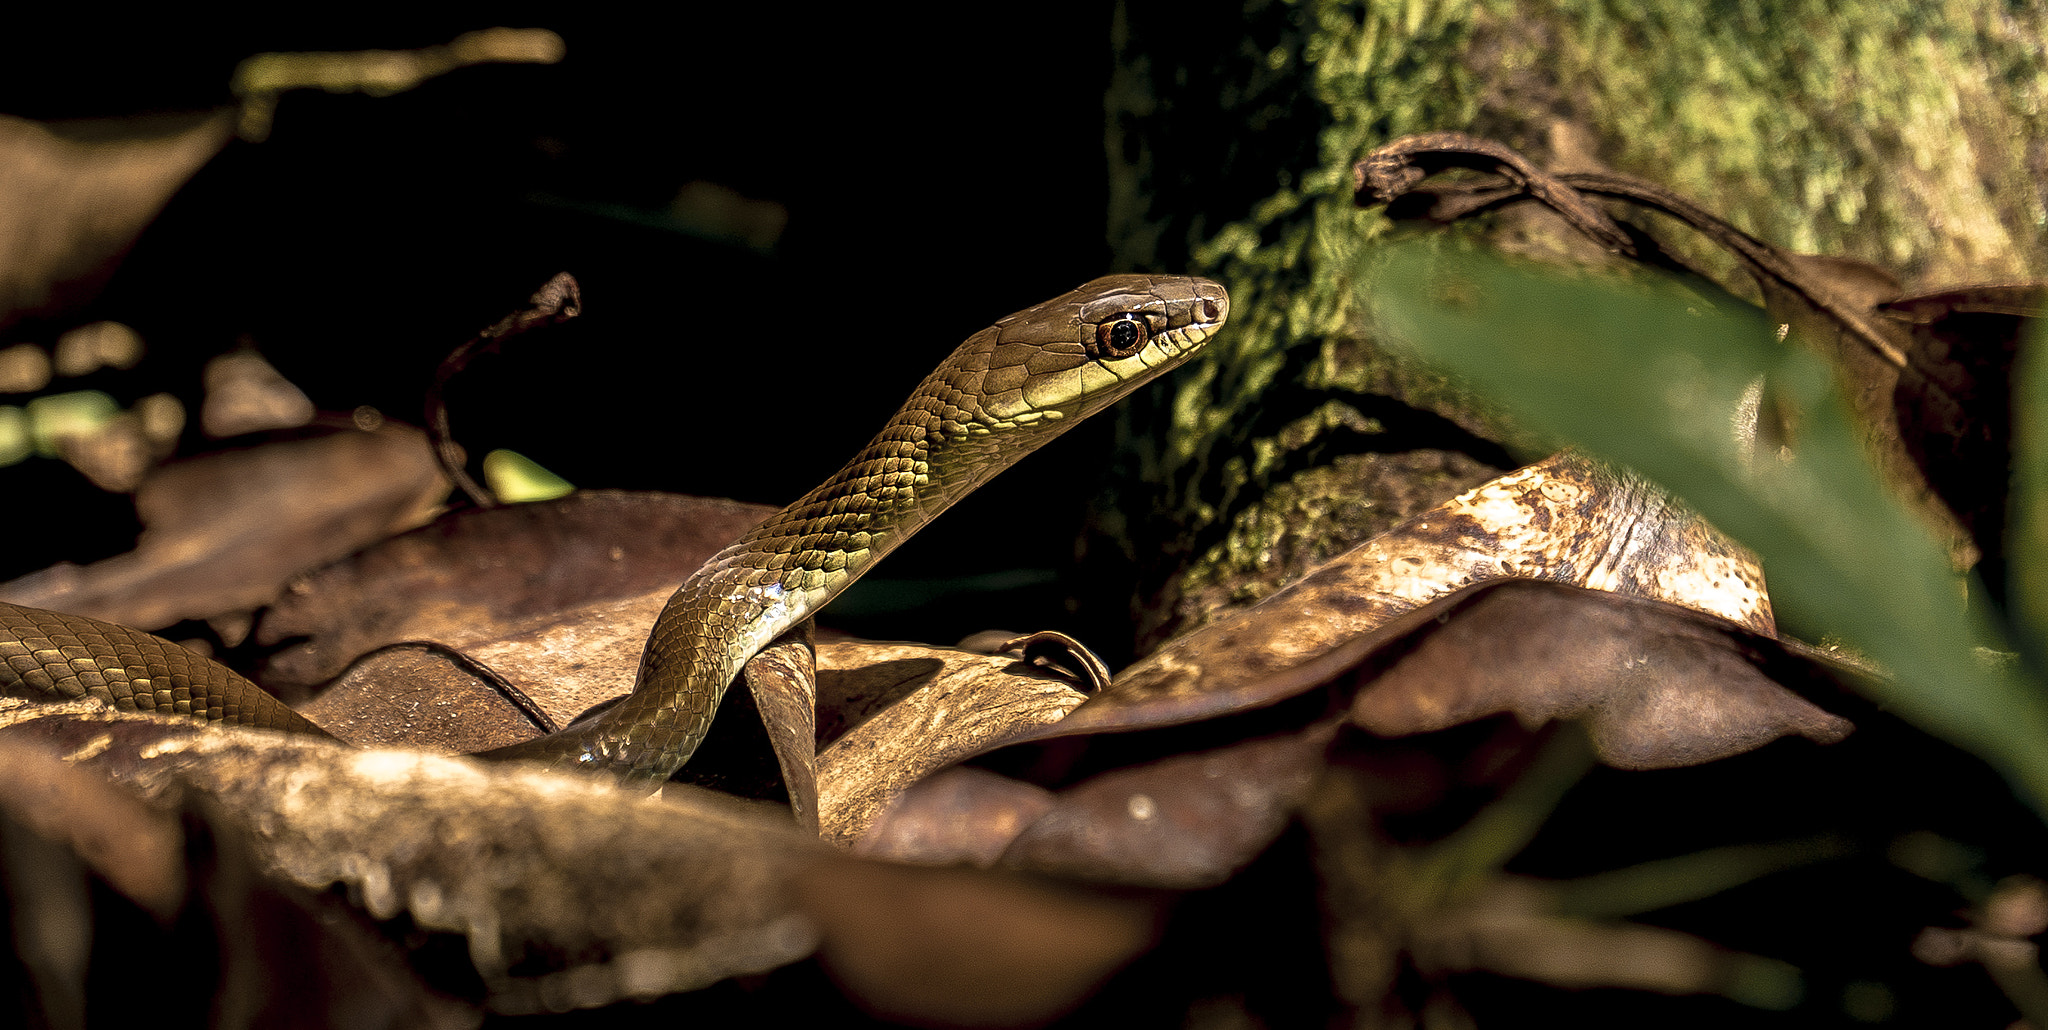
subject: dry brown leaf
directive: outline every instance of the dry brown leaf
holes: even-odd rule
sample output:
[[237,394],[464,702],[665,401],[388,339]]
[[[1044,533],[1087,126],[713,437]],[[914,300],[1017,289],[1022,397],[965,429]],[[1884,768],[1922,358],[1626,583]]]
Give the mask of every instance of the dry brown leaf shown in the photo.
[[1024,829],[1001,856],[1000,865],[1084,881],[1186,889],[1215,887],[1258,856],[1280,834],[1315,784],[1337,724],[1331,720],[1294,733],[1245,741],[1210,751],[1176,755],[1097,776],[1060,792],[1051,808]]
[[1040,1023],[1084,1001],[1106,978],[1157,941],[1166,897],[1090,892],[1007,875],[907,867],[835,857],[773,812],[674,784],[654,799],[589,778],[392,751],[359,752],[328,742],[255,731],[225,730],[114,712],[94,703],[33,704],[0,698],[0,755],[20,746],[63,756],[64,769],[100,780],[157,811],[202,801],[236,832],[248,834],[262,876],[339,899],[384,924],[405,926],[415,965],[450,957],[419,932],[460,934],[489,1008],[508,1013],[554,1011],[685,991],[794,962],[821,948],[823,962],[855,1002],[876,1011],[931,1024],[1016,1025]]
[[845,669],[861,669],[861,676],[900,680],[907,675],[916,677],[916,688],[851,728],[817,756],[821,837],[850,847],[892,797],[932,772],[1019,739],[1060,721],[1085,698],[1060,679],[1033,673],[1017,659],[913,646],[840,643],[818,647],[821,697],[840,698],[863,691],[846,689],[831,682]]
[[[329,700],[327,689],[300,707],[325,728],[329,719],[359,735],[330,728],[340,738],[362,746],[417,743],[429,749],[465,753],[514,743],[538,735],[546,725],[564,726],[592,707],[628,692],[636,680],[647,636],[671,592],[665,587],[624,600],[590,602],[538,617],[525,628],[479,624],[474,628],[501,634],[455,647],[441,640],[400,642],[408,646],[428,646],[445,657],[425,662],[428,676],[459,696],[425,703],[425,684],[405,680],[407,661],[383,655],[395,644],[379,646],[349,665],[333,683],[349,692]],[[531,716],[510,716],[510,692],[531,705]],[[307,643],[309,657],[324,659],[319,642]],[[500,713],[472,723],[469,717],[478,711]],[[352,714],[349,705],[368,705]]]
[[[471,657],[430,643],[394,644],[363,656],[313,699],[297,706],[299,712],[336,738],[361,748],[403,747],[447,755],[472,753],[532,737],[539,723],[521,702],[531,700],[507,692],[498,673]],[[554,726],[566,721],[549,715]]]
[[374,920],[407,917],[422,930],[462,934],[491,1006],[506,1012],[557,1010],[703,987],[726,977],[766,970],[808,955],[818,939],[815,925],[795,908],[787,886],[797,870],[818,858],[817,844],[778,815],[708,792],[672,785],[656,800],[599,779],[396,751],[360,751],[325,741],[113,713],[93,703],[35,704],[0,698],[0,741],[21,741],[55,751],[82,769],[111,780],[151,805],[174,806],[201,796],[249,834],[266,874],[320,893],[339,883]]
[[1049,790],[972,766],[954,766],[912,784],[884,809],[853,847],[855,855],[926,865],[965,864],[985,868],[993,866],[1018,835],[1058,802]]
[[818,741],[821,750],[878,713],[921,688],[958,653],[986,656],[986,652],[973,649],[929,649],[923,645],[851,640],[830,640],[818,646],[821,675],[817,705]]
[[134,551],[83,567],[62,564],[0,586],[0,599],[152,630],[186,619],[202,619],[253,609],[274,599],[289,578],[426,520],[449,490],[435,466],[422,433],[389,423],[376,431],[352,430],[205,456],[160,467],[145,480],[135,498],[145,528]]
[[1755,633],[1774,636],[1774,622],[1760,572],[1748,554],[1653,486],[1568,451],[1478,487],[1332,560],[1268,600],[1176,640],[1118,674],[1111,689],[1091,699],[1045,736],[1187,723],[1268,704],[1329,681],[1383,645],[1413,630],[1433,615],[1427,608],[1477,584],[1515,578],[1544,580],[1663,600],[1726,618]]
[[1355,695],[1351,716],[1360,726],[1385,737],[1429,732],[1507,711],[1528,728],[1556,719],[1585,720],[1598,758],[1613,767],[1641,770],[1700,764],[1748,751],[1790,733],[1832,744],[1852,731],[1849,721],[1827,713],[1780,684],[1820,677],[1776,648],[1776,642],[1691,610],[1639,598],[1537,582],[1507,582],[1485,589],[1421,635],[1420,643]]
[[2005,546],[2013,430],[2012,370],[2016,354],[2048,307],[2048,285],[2024,284],[1976,286],[1896,299],[1879,306],[1884,314],[1907,324],[1909,362],[1933,388],[1898,392],[1893,398],[1894,412],[1908,448],[1935,490],[1969,530],[1984,559],[1977,568],[1995,596],[2003,596],[2007,565]]
[[[1865,450],[1888,487],[1915,509],[1957,552],[1959,566],[1967,567],[1981,556],[1970,543],[1967,528],[1937,493],[1924,463],[1924,432],[1954,437],[1972,417],[1938,386],[1916,369],[1907,356],[1913,342],[1904,324],[1880,315],[1880,305],[1900,297],[1900,285],[1888,272],[1860,261],[1823,255],[1791,254],[1751,241],[1775,261],[1750,268],[1765,300],[1766,315],[1788,342],[1812,350],[1830,362],[1852,413]],[[1927,424],[1917,427],[1901,425],[1901,400],[1914,397]],[[1784,443],[1797,452],[1799,428],[1789,425]]]
[[78,122],[48,125],[0,115],[0,329],[27,317],[55,317],[96,295],[134,241],[182,185],[226,144],[232,131],[233,111],[224,110],[128,121]]
[[312,421],[317,411],[309,398],[252,348],[220,355],[207,362],[204,373],[205,395],[201,413],[201,426],[207,435],[216,439],[305,425]]
[[[279,652],[258,677],[273,689],[310,688],[339,674],[354,658],[391,643],[428,639],[467,652],[517,678],[508,651],[551,662],[535,670],[533,683],[580,678],[579,686],[563,685],[561,703],[539,698],[552,711],[574,713],[630,687],[648,631],[669,593],[707,558],[773,510],[737,502],[647,493],[584,491],[553,501],[455,513],[302,578],[262,616],[256,640],[265,645],[296,641]],[[604,671],[586,667],[598,660],[611,663]],[[486,643],[523,638],[500,649]]]

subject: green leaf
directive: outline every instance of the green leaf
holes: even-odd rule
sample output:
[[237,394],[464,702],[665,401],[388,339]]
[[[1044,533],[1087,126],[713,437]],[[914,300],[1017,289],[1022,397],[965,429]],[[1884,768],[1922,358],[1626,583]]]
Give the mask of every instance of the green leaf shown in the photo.
[[[1876,701],[1998,766],[2042,812],[2048,812],[2048,706],[2030,669],[1986,658],[2012,651],[1994,624],[1964,603],[1966,585],[1924,527],[1886,492],[1866,460],[1825,365],[1811,355],[1778,344],[1757,311],[1722,312],[1670,286],[1601,282],[1513,266],[1496,257],[1451,253],[1432,240],[1386,248],[1368,261],[1359,287],[1389,336],[1513,410],[1534,429],[1566,439],[1662,484],[1761,557],[1780,621],[1805,636],[1839,639],[1889,671]],[[1760,375],[1778,402],[1796,413],[1796,456],[1748,456],[1735,427],[1738,409]]]
[[486,484],[503,502],[510,503],[550,500],[573,492],[573,485],[530,459],[514,451],[500,449],[487,452],[482,463]]
[[2037,331],[2021,348],[2013,372],[2013,456],[2008,533],[2009,572],[2008,591],[2016,631],[2025,654],[2038,664],[2048,653],[2048,332]]

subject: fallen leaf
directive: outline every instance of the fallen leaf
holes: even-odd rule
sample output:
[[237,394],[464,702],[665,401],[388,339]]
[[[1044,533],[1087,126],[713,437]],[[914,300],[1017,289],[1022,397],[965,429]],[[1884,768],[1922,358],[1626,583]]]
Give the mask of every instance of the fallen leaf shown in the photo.
[[1719,616],[1758,634],[1775,635],[1761,574],[1747,554],[1661,492],[1634,477],[1569,452],[1484,484],[1341,555],[1257,606],[1218,619],[1196,632],[1177,639],[1119,673],[1110,687],[1040,737],[1178,724],[1263,706],[1327,682],[1434,616],[1429,607],[1483,583],[1519,578],[1558,582],[1669,601]]
[[1034,672],[1016,659],[904,645],[842,644],[819,647],[821,697],[844,697],[850,692],[831,683],[837,670],[859,668],[862,676],[915,680],[916,688],[850,729],[818,754],[819,817],[822,838],[850,848],[893,796],[937,770],[1054,726],[1085,698],[1061,679]]
[[403,916],[423,931],[460,934],[490,1006],[505,1012],[559,1010],[703,987],[729,976],[763,971],[810,954],[818,931],[793,905],[786,886],[797,869],[818,857],[817,845],[780,816],[713,793],[673,785],[655,800],[595,778],[395,751],[359,751],[328,741],[112,713],[93,703],[32,704],[0,698],[0,742],[23,741],[52,750],[152,805],[176,805],[198,795],[249,833],[265,874],[319,893],[341,883],[365,913],[381,922]]
[[232,109],[144,119],[46,124],[0,115],[0,245],[0,329],[30,317],[56,317],[95,296],[138,236],[182,185],[229,141],[233,120]]
[[[438,639],[381,645],[350,663],[332,683],[349,691],[329,701],[327,689],[302,706],[308,717],[339,716],[342,725],[354,721],[361,738],[338,734],[355,744],[428,742],[430,747],[463,754],[509,744],[538,735],[545,725],[565,726],[589,708],[627,693],[635,682],[648,633],[671,591],[666,587],[625,600],[590,602],[536,618],[529,628],[507,628],[480,621],[473,629],[501,634],[455,647]],[[379,657],[394,649],[424,647],[445,657],[428,661],[429,677],[458,696],[423,704],[410,700],[428,688],[407,680],[407,662],[397,657]],[[301,645],[320,658],[321,644],[316,641]],[[474,712],[500,713],[472,722]],[[288,676],[277,689],[292,689]],[[378,694],[390,694],[392,701],[378,701]],[[350,704],[365,705],[351,714]],[[263,675],[266,684],[279,682]]]
[[220,355],[208,361],[204,371],[205,398],[201,410],[201,426],[209,437],[220,438],[307,425],[317,413],[310,399],[251,348]]
[[1751,750],[1782,736],[1795,734],[1828,745],[1851,732],[1849,720],[1827,713],[1782,685],[1832,686],[1818,670],[1785,654],[1774,641],[1694,611],[1650,600],[1538,582],[1504,582],[1478,593],[1422,633],[1406,654],[1358,691],[1351,716],[1364,729],[1387,737],[1430,732],[1507,711],[1530,729],[1555,719],[1585,721],[1598,758],[1616,768],[1648,769],[1701,764]]
[[[559,623],[587,627],[624,621],[652,601],[653,610],[630,626],[633,644],[623,677],[606,675],[610,684],[580,691],[583,707],[630,687],[647,633],[666,596],[707,558],[773,510],[724,500],[606,491],[583,491],[557,500],[452,514],[301,578],[263,614],[254,638],[265,647],[288,643],[268,662],[259,678],[274,689],[309,688],[332,678],[358,656],[388,644],[426,639],[466,651],[486,641],[542,633]],[[614,650],[601,642],[552,640],[542,652],[558,656],[543,680]],[[491,653],[477,656],[496,666],[503,656]],[[624,611],[599,611],[619,604]]]
[[[490,1009],[507,1014],[548,1012],[687,991],[796,962],[814,952],[856,1004],[901,1018],[967,1025],[1035,1025],[1070,1009],[1159,938],[1167,896],[1089,891],[1005,874],[908,867],[835,856],[775,812],[672,783],[654,799],[602,780],[395,751],[355,751],[331,742],[256,731],[228,730],[112,712],[93,702],[34,704],[0,698],[0,755],[22,746],[62,757],[62,769],[108,783],[154,811],[201,802],[233,832],[247,834],[259,876],[332,898],[391,929],[419,976],[467,984]],[[453,952],[434,943],[437,934],[456,934],[467,946]],[[460,975],[435,968],[459,954],[468,966]]]
[[84,567],[61,565],[0,585],[0,599],[153,631],[185,619],[201,619],[253,609],[273,600],[288,579],[425,520],[448,492],[420,432],[390,423],[376,431],[345,430],[325,435],[208,455],[160,467],[143,482],[135,499],[144,530],[135,550]]
[[1018,835],[1057,803],[1056,796],[1046,789],[972,766],[955,766],[940,771],[909,786],[883,809],[854,845],[853,853],[865,857],[928,865],[965,864],[984,868],[993,866]]
[[403,643],[386,646],[361,657],[314,698],[297,706],[298,712],[338,739],[361,748],[401,747],[448,755],[472,753],[530,738],[540,724],[523,703],[531,700],[509,692],[502,677],[472,657],[431,643]]
[[1911,366],[1938,389],[1899,392],[1892,400],[1909,450],[1939,494],[1965,526],[1985,558],[1976,567],[1994,597],[2004,598],[2007,573],[2007,522],[2014,419],[2013,374],[2016,355],[2048,305],[2048,287],[2037,284],[1975,286],[1893,299],[1879,306],[1882,313],[1905,324],[1909,333],[1908,356]]
[[1001,856],[999,865],[1081,881],[1190,889],[1218,886],[1264,851],[1285,827],[1314,784],[1337,726],[1331,720],[1302,731],[1245,741],[1213,750],[1175,755],[1100,775],[1059,792],[1049,810],[1024,828]]

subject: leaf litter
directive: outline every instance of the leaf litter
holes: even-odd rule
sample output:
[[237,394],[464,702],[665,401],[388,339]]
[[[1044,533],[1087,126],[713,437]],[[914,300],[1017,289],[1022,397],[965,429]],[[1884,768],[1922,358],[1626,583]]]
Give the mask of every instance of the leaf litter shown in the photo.
[[[146,598],[153,608],[94,615],[144,625],[271,602],[256,626],[271,689],[302,692],[330,681],[323,720],[377,751],[118,716],[88,704],[0,707],[0,747],[49,751],[142,799],[137,826],[196,805],[248,844],[263,875],[315,893],[340,883],[354,908],[384,926],[424,982],[500,1012],[539,1012],[682,992],[815,959],[859,1003],[893,1018],[952,1023],[1034,1024],[1070,1010],[1155,947],[1176,901],[1226,887],[1301,822],[1326,826],[1332,766],[1441,747],[1510,786],[1563,719],[1587,726],[1587,754],[1624,769],[1709,763],[1788,735],[1830,744],[1851,729],[1825,706],[1839,672],[1822,653],[1780,641],[1762,573],[1748,553],[1633,475],[1567,452],[1489,483],[1344,554],[1266,601],[1165,645],[1089,696],[1022,660],[908,645],[791,641],[747,670],[794,809],[752,805],[676,784],[651,803],[598,782],[425,756],[555,724],[629,686],[645,630],[675,582],[767,510],[715,501],[588,492],[550,503],[457,513],[278,586],[319,557],[197,601],[165,601],[161,578],[119,588],[114,571],[86,576],[87,587]],[[2039,291],[2012,286],[1899,298],[1895,290],[1816,286],[1818,266],[1764,249],[1755,264],[1781,263],[1798,319],[1869,349],[1901,377],[1870,441],[1925,464],[1936,451],[1977,463],[2000,445],[2011,414],[1983,410]],[[1561,984],[1728,992],[1741,955],[1650,928],[1558,922],[1500,880],[1458,899],[1433,933],[1387,938],[1432,976],[1481,966]],[[1465,165],[1515,169],[1504,185],[1443,192],[1433,203],[1472,212],[1526,193],[1559,207],[1614,253],[1664,253],[1580,198],[1622,186],[1525,171],[1499,145],[1437,140]],[[1913,465],[1981,547],[2002,503]],[[464,990],[417,934],[453,937],[481,986]],[[1503,713],[1516,724],[1462,745],[1445,733]],[[498,698],[493,729],[445,694]],[[166,889],[127,884],[120,892],[161,908]],[[420,486],[384,506],[417,513]],[[387,536],[403,517],[344,539]],[[198,549],[226,555],[246,534]],[[921,869],[879,859],[981,868]]]

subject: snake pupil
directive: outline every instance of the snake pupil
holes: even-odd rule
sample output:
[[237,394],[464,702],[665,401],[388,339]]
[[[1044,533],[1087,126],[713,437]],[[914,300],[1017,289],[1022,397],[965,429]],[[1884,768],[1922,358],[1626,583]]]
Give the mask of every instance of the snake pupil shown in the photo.
[[1098,331],[1098,343],[1107,356],[1122,358],[1135,353],[1145,342],[1147,335],[1146,326],[1133,315],[1125,314],[1112,321],[1103,324]]

